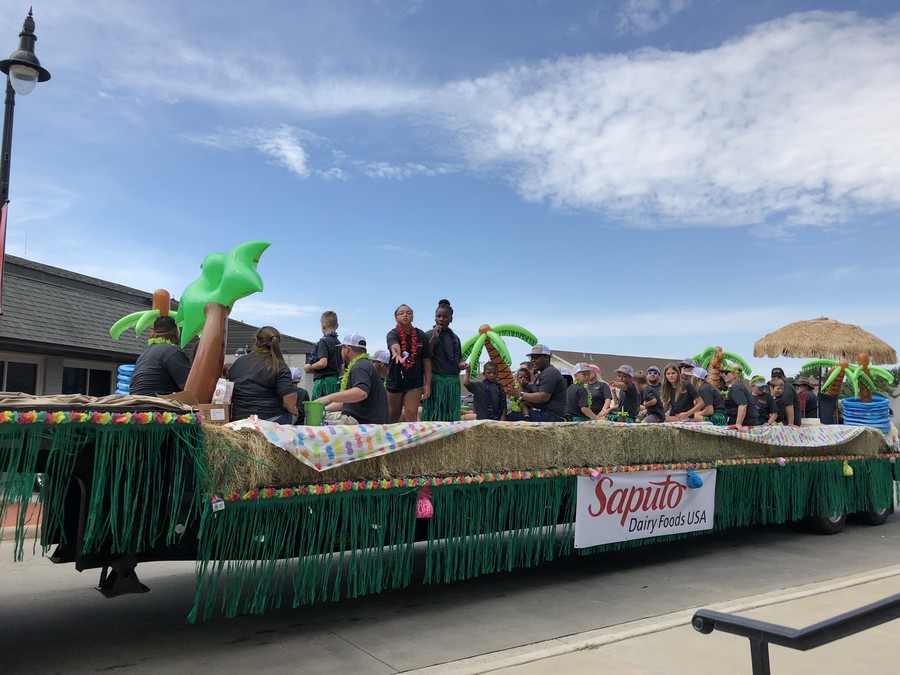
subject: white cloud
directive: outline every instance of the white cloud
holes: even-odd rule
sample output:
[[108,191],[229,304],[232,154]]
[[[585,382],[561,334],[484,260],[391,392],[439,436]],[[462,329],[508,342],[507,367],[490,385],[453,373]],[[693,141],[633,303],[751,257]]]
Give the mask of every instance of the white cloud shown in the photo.
[[[304,180],[314,173],[321,173],[310,168],[307,153],[303,145],[304,140],[311,142],[317,139],[313,134],[284,125],[272,128],[261,127],[226,130],[220,130],[214,133],[190,136],[186,137],[194,142],[222,149],[252,149],[267,157],[274,164],[287,169]],[[329,170],[324,177],[329,179],[344,177]]]
[[419,175],[431,176],[449,173],[455,170],[446,165],[430,166],[420,163],[409,162],[398,165],[383,161],[357,161],[353,163],[366,176],[372,178],[382,178],[398,180],[407,179]]
[[315,305],[302,305],[298,304],[267,301],[255,296],[251,296],[240,300],[235,306],[235,311],[232,317],[253,324],[260,324],[269,323],[281,319],[300,319],[320,315],[326,308]]
[[619,29],[624,32],[644,35],[655,31],[668,24],[674,15],[682,11],[691,4],[691,0],[623,0],[618,16],[619,20]]
[[900,164],[895,157],[900,140],[900,16],[885,20],[863,19],[855,15],[814,12],[769,22],[719,47],[695,53],[645,50],[626,55],[589,55],[522,66],[448,87],[447,99],[457,112],[451,123],[460,130],[466,152],[475,166],[503,168],[526,200],[547,201],[561,208],[595,210],[637,226],[704,225],[827,224],[849,220],[858,215],[900,208]]

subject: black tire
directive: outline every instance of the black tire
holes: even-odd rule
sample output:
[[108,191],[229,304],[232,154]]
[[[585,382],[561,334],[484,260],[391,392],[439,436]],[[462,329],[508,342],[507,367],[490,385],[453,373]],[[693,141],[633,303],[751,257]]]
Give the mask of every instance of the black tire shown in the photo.
[[860,515],[863,522],[872,526],[879,526],[884,524],[892,513],[893,509],[890,507],[885,507],[881,509],[870,509],[861,513]]
[[814,531],[820,534],[827,535],[832,535],[840,533],[844,529],[848,515],[842,513],[828,517],[824,516],[816,516],[811,518],[811,524]]

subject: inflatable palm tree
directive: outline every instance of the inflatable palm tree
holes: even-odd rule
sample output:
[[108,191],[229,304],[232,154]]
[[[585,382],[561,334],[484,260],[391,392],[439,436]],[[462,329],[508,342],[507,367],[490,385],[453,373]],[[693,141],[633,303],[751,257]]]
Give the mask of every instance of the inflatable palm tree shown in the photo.
[[830,368],[821,387],[821,392],[834,396],[838,396],[845,376],[853,388],[854,396],[859,398],[860,403],[872,403],[872,393],[876,391],[876,380],[881,379],[892,385],[894,381],[893,374],[886,369],[870,365],[868,354],[859,354],[858,363],[852,365],[845,359],[838,361],[827,359],[817,359],[804,364],[800,372],[810,372],[823,368]]
[[745,360],[736,354],[723,351],[721,346],[707,348],[692,358],[701,367],[707,370],[711,382],[717,389],[720,388],[721,371],[730,369],[734,365],[740,365],[745,376],[749,376],[752,372],[749,366]]
[[486,350],[491,361],[498,366],[498,380],[504,389],[513,389],[514,380],[511,369],[512,360],[503,337],[515,337],[534,347],[538,339],[528,330],[520,326],[512,324],[503,324],[492,327],[485,324],[479,328],[479,332],[462,345],[462,357],[470,363],[470,377],[476,377],[478,373],[478,367],[482,351]]
[[[221,376],[224,359],[227,318],[236,301],[253,293],[263,291],[263,283],[256,268],[262,254],[270,244],[263,241],[251,241],[238,246],[227,253],[212,253],[206,256],[201,266],[201,275],[185,288],[173,319],[181,328],[181,343],[182,347],[199,334],[201,338],[185,388],[193,393],[201,403],[210,403],[217,379]],[[119,320],[110,330],[111,337],[117,340],[124,331],[132,327],[138,336],[158,318],[169,314],[169,293],[158,289],[154,294],[154,301],[152,309],[130,314]]]

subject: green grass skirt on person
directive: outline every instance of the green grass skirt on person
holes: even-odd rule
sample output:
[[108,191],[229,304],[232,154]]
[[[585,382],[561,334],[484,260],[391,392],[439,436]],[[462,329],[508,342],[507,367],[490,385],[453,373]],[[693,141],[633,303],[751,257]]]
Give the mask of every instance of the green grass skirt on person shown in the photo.
[[721,413],[715,413],[710,416],[704,416],[704,421],[710,422],[716,426],[728,426],[727,419],[725,415]]
[[430,397],[422,401],[422,421],[444,421],[448,422],[461,420],[461,389],[459,376],[436,374],[432,373]]
[[339,379],[335,376],[328,376],[314,381],[310,400],[314,401],[323,396],[338,392],[340,388]]

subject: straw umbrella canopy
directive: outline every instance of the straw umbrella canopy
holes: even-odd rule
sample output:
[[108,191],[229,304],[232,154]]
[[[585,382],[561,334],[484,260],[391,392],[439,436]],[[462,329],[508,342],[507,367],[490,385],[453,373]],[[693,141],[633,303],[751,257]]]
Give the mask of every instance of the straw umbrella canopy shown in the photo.
[[887,343],[856,325],[843,323],[824,317],[816,319],[794,322],[767,335],[754,344],[754,357],[765,357],[818,358],[839,360],[845,358],[854,362],[858,354],[864,353],[869,355],[873,363],[892,364],[897,362],[896,351]]

